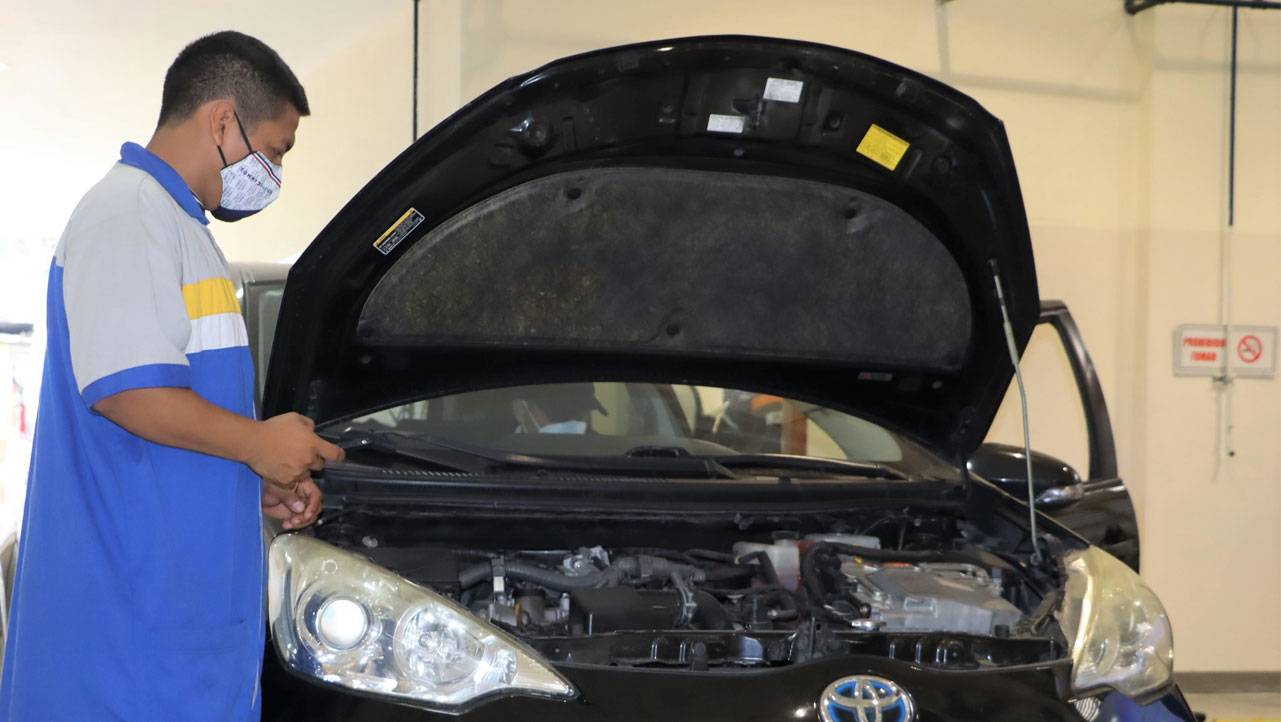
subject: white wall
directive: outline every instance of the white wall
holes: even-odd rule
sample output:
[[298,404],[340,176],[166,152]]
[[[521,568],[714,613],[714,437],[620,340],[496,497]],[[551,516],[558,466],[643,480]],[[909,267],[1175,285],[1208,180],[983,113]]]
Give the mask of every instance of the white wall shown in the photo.
[[1134,450],[1145,489],[1143,519],[1148,549],[1160,544],[1160,553],[1147,556],[1145,574],[1164,599],[1175,622],[1180,655],[1195,669],[1276,669],[1281,661],[1281,468],[1281,385],[1275,380],[1241,379],[1232,391],[1233,458],[1219,454],[1220,394],[1208,379],[1175,378],[1169,373],[1171,330],[1176,324],[1218,321],[1220,244],[1229,237],[1231,262],[1231,321],[1238,323],[1277,325],[1281,322],[1281,209],[1281,14],[1241,12],[1235,233],[1224,234],[1228,22],[1231,11],[1175,6],[1157,11],[1153,71],[1144,98],[1150,131],[1144,139],[1149,168],[1149,195],[1143,219],[1147,229],[1140,252],[1145,261],[1146,350],[1136,362],[1148,369],[1141,395],[1135,399],[1136,414],[1146,425]]
[[205,34],[233,27],[258,37],[281,53],[300,76],[306,77],[325,59],[368,33],[392,9],[409,4],[400,0],[310,0],[300,3],[223,0],[218,3],[174,2],[170,0],[115,0],[111,2],[86,2],[82,0],[1,0],[0,5],[0,60],[8,69],[0,73],[0,223],[0,243],[58,236],[66,219],[83,193],[109,169],[124,141],[147,142],[158,116],[164,72],[185,44]]

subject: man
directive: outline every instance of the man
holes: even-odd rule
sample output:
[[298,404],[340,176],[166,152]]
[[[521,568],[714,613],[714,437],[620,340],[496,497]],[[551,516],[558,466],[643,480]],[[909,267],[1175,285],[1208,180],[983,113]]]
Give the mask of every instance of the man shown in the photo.
[[245,329],[226,263],[209,232],[206,209],[216,218],[237,220],[264,208],[279,193],[281,159],[292,146],[299,118],[310,113],[304,90],[279,56],[260,41],[239,33],[223,31],[185,47],[166,74],[159,124],[147,148],[125,143],[119,163],[83,198],[67,224],[51,267],[48,296],[48,344],[0,695],[0,721],[102,720],[234,721],[259,719],[259,673],[264,639],[264,581],[263,510],[292,530],[315,521],[322,497],[309,475],[344,453],[313,434],[311,421],[294,413],[256,422],[253,404],[254,375]]
[[568,434],[583,434],[596,433],[590,428],[591,412],[596,411],[603,415],[609,414],[597,398],[593,383],[567,383],[529,387],[521,392],[521,398],[512,401],[512,410],[517,422],[517,433]]

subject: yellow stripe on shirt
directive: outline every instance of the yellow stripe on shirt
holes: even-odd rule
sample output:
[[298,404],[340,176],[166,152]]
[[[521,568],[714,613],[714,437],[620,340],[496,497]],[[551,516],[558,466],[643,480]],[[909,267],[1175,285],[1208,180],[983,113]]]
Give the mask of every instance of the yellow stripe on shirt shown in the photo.
[[212,278],[200,282],[184,285],[182,291],[190,319],[194,320],[203,317],[223,313],[240,313],[240,307],[237,301],[233,282],[227,278]]

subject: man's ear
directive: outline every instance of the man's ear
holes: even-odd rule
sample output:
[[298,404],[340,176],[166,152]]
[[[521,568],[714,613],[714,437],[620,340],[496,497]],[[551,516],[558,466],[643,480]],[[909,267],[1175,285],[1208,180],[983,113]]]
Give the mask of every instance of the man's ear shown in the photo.
[[206,118],[208,118],[210,134],[216,145],[225,147],[228,135],[238,133],[236,122],[234,105],[229,100],[216,100],[207,104]]

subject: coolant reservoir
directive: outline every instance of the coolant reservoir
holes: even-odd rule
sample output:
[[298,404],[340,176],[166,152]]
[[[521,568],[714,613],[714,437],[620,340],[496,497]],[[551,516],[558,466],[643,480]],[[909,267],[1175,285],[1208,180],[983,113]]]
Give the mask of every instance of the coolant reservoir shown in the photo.
[[809,541],[835,543],[867,548],[879,548],[880,542],[879,537],[849,534],[835,533],[818,533],[806,535],[805,539]]
[[782,585],[789,590],[795,590],[798,586],[800,571],[800,555],[796,538],[776,538],[772,544],[766,544],[750,542],[739,542],[734,544],[732,548],[735,555],[740,556],[762,551],[768,555]]

